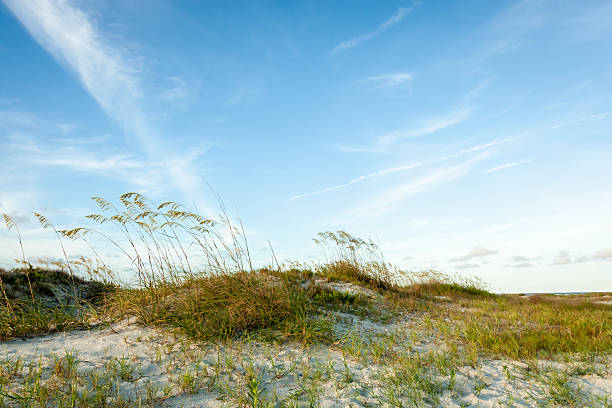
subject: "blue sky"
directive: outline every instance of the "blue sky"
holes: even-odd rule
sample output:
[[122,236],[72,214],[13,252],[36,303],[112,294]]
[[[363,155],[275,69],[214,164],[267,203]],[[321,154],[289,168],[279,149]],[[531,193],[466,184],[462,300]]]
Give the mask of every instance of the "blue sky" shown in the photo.
[[[57,243],[28,215],[32,210],[44,213],[59,226],[77,226],[95,207],[89,196],[115,198],[126,191],[141,191],[157,201],[177,200],[209,214],[214,212],[215,203],[202,177],[218,190],[231,212],[240,212],[256,261],[269,262],[268,239],[281,259],[311,260],[319,253],[310,239],[319,231],[341,229],[378,240],[388,259],[409,270],[435,268],[445,272],[480,276],[498,291],[557,291],[612,290],[612,45],[612,3],[604,1],[453,1],[223,2],[4,0],[0,4],[0,146],[4,154],[0,183],[0,210],[20,220],[29,256],[58,257]],[[4,264],[19,255],[13,233],[0,231],[0,259]]]

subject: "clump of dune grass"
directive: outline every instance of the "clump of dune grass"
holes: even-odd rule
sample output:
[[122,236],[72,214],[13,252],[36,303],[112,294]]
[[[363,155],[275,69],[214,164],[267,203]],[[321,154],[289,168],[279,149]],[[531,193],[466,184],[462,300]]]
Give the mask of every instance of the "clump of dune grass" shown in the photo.
[[[101,224],[113,224],[124,235],[121,243],[105,233],[98,233],[120,249],[129,260],[138,278],[136,288],[121,291],[106,305],[111,314],[136,314],[144,323],[175,327],[194,337],[205,339],[226,339],[248,333],[276,330],[288,336],[300,336],[302,340],[324,336],[330,331],[310,317],[315,311],[303,288],[291,280],[254,269],[241,224],[229,218],[220,199],[220,213],[217,219],[209,218],[188,210],[178,203],[168,202],[157,205],[140,194],[128,193],[120,197],[121,209],[100,198],[94,198],[101,210],[111,215],[93,214],[87,217]],[[66,232],[75,237],[96,231],[80,229]]]
[[377,289],[388,289],[397,285],[399,271],[394,271],[392,267],[385,262],[379,246],[371,240],[365,240],[340,230],[335,232],[328,231],[318,233],[317,238],[313,239],[316,244],[322,247],[324,256],[324,263],[316,268],[317,273],[331,280],[343,281]]
[[328,279],[353,283],[376,290],[399,292],[418,297],[427,295],[440,296],[490,296],[489,288],[483,281],[475,277],[452,276],[435,270],[428,270],[417,272],[407,272],[395,267],[386,261],[379,246],[371,240],[365,240],[340,230],[335,232],[328,231],[319,233],[314,241],[323,248],[324,256],[323,264],[316,266],[315,271],[320,275]]
[[[0,269],[0,277],[5,298],[5,302],[0,308],[0,339],[6,339],[28,335],[48,333],[54,331],[84,326],[88,317],[94,309],[94,305],[98,304],[104,297],[114,290],[114,286],[104,282],[77,277],[73,280],[69,274],[62,270],[54,270],[31,266],[27,268],[18,268],[11,270]],[[75,288],[78,298],[74,298]]]
[[222,274],[206,276],[192,276],[181,282],[168,283],[160,287],[145,290],[139,289],[124,290],[117,293],[107,305],[107,313],[114,315],[137,315],[144,323],[178,328],[185,333],[195,338],[206,340],[229,339],[245,335],[276,333],[287,338],[296,338],[302,341],[310,341],[330,339],[331,332],[328,324],[313,318],[316,313],[316,306],[303,288],[289,281],[269,274],[264,269],[230,274]]
[[493,296],[488,287],[483,281],[476,277],[465,277],[457,275],[449,275],[432,269],[423,271],[410,273],[407,277],[408,282],[402,289],[409,292],[418,297],[430,295],[437,296],[488,297]]
[[99,281],[78,276],[73,280],[68,273],[61,269],[49,269],[36,266],[29,268],[18,268],[10,270],[0,269],[0,275],[6,295],[8,300],[14,303],[22,303],[31,302],[30,294],[43,305],[41,306],[50,307],[57,305],[76,305],[77,302],[73,299],[72,288],[74,282],[77,292],[78,300],[85,301],[97,298],[113,289],[113,285]]
[[53,230],[63,254],[64,259],[50,262],[41,259],[33,264],[26,256],[20,228],[13,218],[6,214],[1,214],[6,229],[16,233],[21,257],[14,260],[19,267],[10,270],[0,269],[0,290],[3,301],[0,301],[0,339],[7,339],[20,336],[40,334],[87,325],[88,317],[94,309],[92,305],[114,288],[112,281],[113,275],[110,269],[103,262],[81,256],[69,259],[62,241],[65,231],[59,231],[45,217],[38,213],[33,213],[43,227]]

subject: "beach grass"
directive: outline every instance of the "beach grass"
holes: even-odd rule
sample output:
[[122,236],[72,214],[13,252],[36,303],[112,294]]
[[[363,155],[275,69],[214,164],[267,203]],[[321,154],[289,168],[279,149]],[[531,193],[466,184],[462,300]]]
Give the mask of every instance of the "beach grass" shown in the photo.
[[[7,227],[15,233],[23,255],[14,270],[0,270],[0,340],[116,323],[126,318],[136,318],[139,324],[183,336],[182,355],[171,349],[157,351],[153,361],[168,373],[169,384],[144,383],[141,364],[125,356],[109,358],[103,369],[82,371],[78,358],[67,351],[65,355],[37,362],[6,358],[0,362],[0,406],[47,406],[50,400],[57,406],[123,406],[154,405],[174,395],[213,391],[237,406],[317,406],[321,387],[331,385],[339,396],[356,387],[368,394],[369,385],[359,384],[358,367],[375,366],[376,401],[385,406],[439,406],[446,395],[461,401],[469,377],[471,393],[477,397],[489,386],[477,368],[484,359],[506,359],[529,362],[521,375],[541,385],[534,401],[552,406],[579,406],[586,401],[596,401],[595,406],[609,406],[607,398],[584,394],[574,383],[574,376],[600,372],[601,361],[608,361],[612,351],[612,305],[597,302],[598,296],[533,296],[493,294],[485,283],[474,277],[451,276],[435,271],[404,271],[386,262],[377,244],[342,231],[322,232],[314,240],[322,249],[322,262],[309,265],[292,262],[253,268],[242,225],[229,217],[221,204],[220,218],[214,220],[189,211],[176,202],[156,204],[139,194],[129,193],[120,197],[118,206],[96,197],[101,213],[87,216],[102,228],[80,227],[58,231],[45,216],[37,214],[40,223],[55,234],[65,256],[62,262],[32,264],[26,259],[19,229],[10,217],[4,216]],[[82,239],[92,246],[93,236],[108,241],[128,259],[133,280],[121,283],[101,258],[69,257],[62,244],[65,239]],[[275,357],[275,350],[288,344],[298,344],[307,349],[323,347],[336,353],[336,360],[293,363]],[[388,328],[411,317],[410,331],[362,333],[355,321]],[[205,364],[199,354],[191,355],[189,342],[217,347],[215,362]],[[279,396],[269,380],[291,377],[300,391]],[[571,370],[538,368],[537,360],[582,363]],[[251,351],[247,358],[242,349],[252,347],[253,343],[266,345],[264,366]],[[438,351],[418,352],[419,338],[435,339]],[[457,378],[466,367],[477,371],[458,385]],[[519,377],[517,369],[504,368],[510,384]],[[123,393],[126,383],[139,389],[137,396]],[[514,396],[508,395],[508,406],[512,406]],[[239,353],[230,350],[238,345]]]
[[[443,318],[450,317],[456,324],[444,331],[455,341],[481,352],[519,358],[570,352],[593,353],[609,351],[612,347],[612,316],[608,305],[592,303],[588,298],[494,295],[479,279],[445,275],[433,270],[414,272],[403,271],[386,262],[377,244],[342,231],[319,233],[313,241],[322,247],[323,262],[317,265],[287,268],[275,267],[253,268],[247,243],[239,225],[228,216],[220,199],[220,219],[214,220],[187,210],[176,202],[166,202],[158,205],[136,192],[120,196],[119,206],[98,197],[93,198],[102,212],[86,216],[100,225],[110,225],[124,237],[120,242],[107,230],[79,227],[68,230],[57,230],[45,216],[35,213],[41,224],[55,232],[63,250],[62,239],[84,239],[96,235],[117,246],[131,263],[136,282],[128,287],[112,283],[114,276],[102,259],[69,258],[51,265],[34,266],[23,256],[20,267],[10,271],[0,271],[0,286],[4,300],[0,309],[0,337],[4,339],[76,327],[94,315],[99,319],[117,319],[129,315],[138,316],[144,324],[178,328],[190,336],[208,340],[233,338],[248,333],[276,331],[282,336],[310,341],[332,341],[328,325],[321,323],[322,310],[354,303],[355,297],[319,289],[308,283],[316,279],[353,284],[381,294],[376,301],[391,309],[430,309]],[[16,233],[23,254],[23,245],[18,225],[7,215],[3,215],[8,228]],[[362,309],[372,311],[366,307],[372,299],[361,297]]]
[[513,358],[550,358],[561,353],[577,353],[585,356],[609,353],[612,349],[612,309],[610,305],[595,303],[586,298],[558,297],[510,296],[505,295],[492,298],[470,299],[462,302],[462,310],[447,308],[444,313],[459,324],[448,333],[481,353],[507,356]]

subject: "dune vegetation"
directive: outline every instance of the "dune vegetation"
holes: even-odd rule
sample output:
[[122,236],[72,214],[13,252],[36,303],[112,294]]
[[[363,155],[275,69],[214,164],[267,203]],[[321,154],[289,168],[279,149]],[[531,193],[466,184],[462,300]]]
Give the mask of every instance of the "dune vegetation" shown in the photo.
[[[137,341],[156,338],[149,330],[173,336],[172,344],[159,345],[151,359],[166,376],[158,387],[136,357],[106,355],[99,367],[86,367],[72,351],[30,359],[0,354],[0,406],[209,406],[207,394],[226,406],[319,406],[326,400],[336,400],[340,406],[470,406],[484,400],[489,382],[481,368],[493,367],[504,374],[505,406],[611,406],[612,397],[580,384],[585,375],[609,380],[612,345],[612,310],[605,293],[587,296],[530,296],[493,294],[483,281],[429,271],[404,271],[387,263],[377,244],[342,231],[319,233],[314,241],[321,246],[323,262],[311,264],[275,260],[269,265],[253,265],[241,223],[231,219],[220,201],[220,217],[212,220],[173,202],[156,204],[137,192],[121,195],[118,206],[101,198],[94,198],[100,212],[86,216],[99,226],[58,229],[44,216],[35,212],[40,224],[56,236],[64,260],[34,263],[25,253],[19,226],[4,213],[5,227],[14,234],[22,255],[14,269],[0,271],[0,340],[5,341],[78,329],[109,330],[131,320],[149,334],[136,336]],[[122,279],[97,254],[95,243],[106,242],[119,250],[129,263],[130,280]],[[65,240],[84,240],[95,256],[73,258],[65,251]],[[278,357],[285,351],[325,350],[335,356],[295,359]],[[512,386],[519,380],[527,387]]]

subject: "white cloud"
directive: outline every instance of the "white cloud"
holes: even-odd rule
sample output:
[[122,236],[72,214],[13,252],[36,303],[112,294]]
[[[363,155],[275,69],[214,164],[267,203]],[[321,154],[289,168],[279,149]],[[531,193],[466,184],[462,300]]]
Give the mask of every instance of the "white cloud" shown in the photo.
[[463,264],[459,264],[454,266],[454,268],[461,269],[472,269],[477,268],[481,265],[476,264],[464,263]]
[[483,171],[484,174],[496,172],[507,168],[514,167],[533,162],[534,159],[527,159],[529,160],[525,160],[517,162],[508,163],[496,166]]
[[106,112],[125,126],[139,138],[147,138],[140,128],[144,125],[144,115],[137,101],[143,96],[137,74],[139,70],[127,57],[106,42],[101,32],[84,12],[66,1],[36,0],[25,2],[14,0],[4,0],[9,9],[13,12],[39,44],[56,59],[76,74],[84,87]]
[[585,80],[573,86],[569,89],[569,92],[575,92],[580,91],[589,87],[593,84],[593,81],[591,80]]
[[558,101],[550,104],[543,107],[544,109],[549,110],[557,109],[561,107],[569,105],[575,103],[575,101],[571,100],[567,101]]
[[509,266],[509,267],[516,268],[527,268],[534,267],[537,265],[531,262],[519,262],[514,264]]
[[44,131],[51,134],[59,132],[66,136],[80,126],[65,120],[59,120],[52,118],[46,118],[36,114],[22,110],[10,109],[6,110],[0,110],[0,129],[7,131],[9,133],[25,133],[23,132],[31,133]]
[[472,147],[460,150],[457,152],[448,156],[443,157],[435,161],[438,162],[458,157],[471,153],[483,150],[502,144],[512,141],[516,138],[512,137],[507,137],[509,138],[497,139],[492,141],[484,144],[476,145]]
[[567,251],[559,251],[553,261],[552,261],[551,265],[564,265],[580,263],[586,262],[590,260],[590,258],[583,255],[573,256]]
[[571,256],[570,256],[568,251],[559,251],[555,259],[553,260],[552,265],[564,265],[573,263]]
[[[21,22],[36,41],[61,64],[74,73],[84,88],[106,113],[120,124],[129,136],[136,138],[153,162],[172,163],[164,170],[170,174],[168,179],[182,191],[185,195],[202,202],[201,197],[193,197],[194,191],[200,191],[201,181],[197,171],[188,163],[183,162],[181,152],[176,151],[163,143],[157,130],[152,126],[143,106],[144,94],[139,76],[141,68],[136,62],[141,57],[127,54],[123,47],[115,46],[101,30],[93,19],[71,2],[65,1],[39,0],[24,1],[16,0],[3,0],[7,6]],[[175,160],[170,160],[170,156],[174,156]]]
[[[87,140],[68,138],[37,138],[33,136],[14,132],[5,139],[4,147],[6,152],[5,165],[14,168],[21,168],[25,165],[34,175],[48,170],[44,168],[54,167],[63,168],[77,174],[83,173],[94,174],[99,177],[125,182],[131,190],[135,188],[144,193],[157,193],[162,194],[173,190],[180,180],[176,180],[177,175],[167,170],[176,164],[169,161],[173,158],[152,160],[137,153],[126,153],[125,147],[109,148],[99,144],[107,138],[91,138]],[[208,146],[204,144],[192,149],[181,157],[182,164],[190,166],[207,151]],[[9,182],[11,177],[4,177]]]
[[608,247],[610,248],[605,248],[596,252],[592,257],[596,259],[600,259],[605,260],[612,261],[612,247]]
[[181,101],[188,97],[189,91],[188,84],[180,77],[175,76],[168,78],[173,85],[167,89],[160,94],[160,99],[169,102],[174,102]]
[[73,170],[80,171],[92,172],[127,171],[137,169],[144,167],[143,163],[133,160],[133,157],[128,155],[115,155],[107,157],[101,159],[90,155],[84,155],[83,152],[74,152],[78,154],[73,154],[57,157],[42,157],[32,158],[29,163],[38,165],[49,166],[56,166],[67,167]]
[[[18,151],[36,153],[36,154],[40,153],[40,149],[34,138],[25,133],[18,131],[13,131],[8,134],[4,143],[4,148],[7,152],[14,151]],[[6,162],[12,160],[12,156],[6,158]]]
[[473,259],[480,258],[498,253],[494,251],[482,246],[474,247],[465,255],[449,259],[450,262],[465,262]]
[[366,175],[360,176],[345,183],[321,189],[310,193],[306,193],[293,196],[289,199],[291,201],[342,189],[370,178],[397,172],[404,171],[424,166],[425,165],[437,163],[486,149],[513,140],[513,138],[506,138],[504,139],[499,139],[483,144],[472,146],[472,147],[460,150],[450,155],[428,162],[423,163],[419,162],[402,165],[377,171]]
[[467,103],[471,102],[481,91],[489,86],[494,80],[494,78],[487,78],[479,83],[471,90],[466,94],[465,93],[464,99]]
[[414,9],[411,7],[400,7],[393,16],[390,17],[373,31],[369,32],[348,40],[343,41],[330,51],[331,56],[360,45],[374,37],[380,34],[385,30],[398,23],[409,14]]
[[470,107],[463,107],[450,112],[444,115],[432,118],[424,122],[418,127],[411,129],[405,129],[397,130],[384,134],[377,138],[374,145],[366,147],[341,147],[341,150],[349,152],[382,152],[389,148],[397,142],[405,139],[432,134],[467,120],[472,114],[474,109]]
[[72,123],[68,123],[64,122],[63,123],[59,123],[56,125],[59,130],[65,135],[67,135],[71,133],[80,126],[77,125]]
[[371,178],[386,174],[413,169],[419,167],[423,165],[422,163],[415,163],[386,169],[378,171],[365,175],[359,177],[351,180],[346,183],[329,187],[309,193],[302,194],[291,197],[290,201],[313,196],[345,188],[357,183],[365,180]]
[[403,72],[399,72],[397,73],[392,73],[379,75],[366,78],[357,82],[372,82],[377,84],[373,89],[377,89],[404,84],[404,83],[413,80],[413,75],[409,73]]
[[357,215],[368,216],[374,216],[379,215],[390,210],[399,202],[411,196],[429,191],[438,186],[445,184],[463,177],[481,157],[480,157],[454,167],[438,169],[427,175],[416,179],[408,183],[391,188],[377,195],[376,199],[352,212]]
[[519,48],[524,45],[524,42],[520,40],[510,39],[505,39],[497,42],[490,46],[487,50],[487,54],[492,56],[495,55],[502,55],[513,51]]
[[611,115],[612,115],[612,110],[604,112],[590,115],[570,121],[561,123],[551,126],[552,129],[555,129],[564,127],[590,120],[601,120]]
[[574,257],[574,263],[581,263],[586,262],[591,260],[592,259],[587,256],[583,255],[579,255]]
[[34,115],[30,113],[21,111],[13,110],[0,110],[0,126],[7,128],[17,128],[30,130],[34,130],[40,128],[40,122],[39,118]]
[[526,262],[530,261],[530,259],[524,256],[518,255],[511,257],[510,260],[512,262]]
[[[30,204],[39,200],[39,194],[37,191],[29,190],[23,188],[11,190],[8,186],[2,185],[3,194],[0,198],[0,213],[5,213],[12,217],[20,226],[26,224],[30,221],[30,214],[25,211],[25,203]],[[0,231],[4,230],[4,222],[0,217]]]
[[460,123],[464,121],[470,117],[473,111],[473,108],[466,107],[432,119],[424,123],[420,126],[414,129],[406,130],[399,130],[385,134],[378,139],[378,144],[383,145],[388,145],[403,139],[431,134]]
[[538,257],[528,257],[520,255],[515,255],[508,260],[511,262],[503,267],[508,268],[526,268],[533,267],[537,266],[535,262],[540,258]]
[[506,38],[504,43],[511,43],[513,39],[524,35],[530,31],[541,26],[551,14],[549,8],[547,8],[545,2],[529,0],[523,0],[511,5],[487,24],[489,34],[503,34]]

